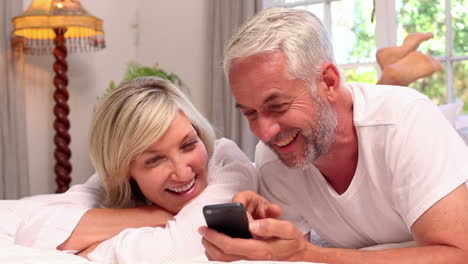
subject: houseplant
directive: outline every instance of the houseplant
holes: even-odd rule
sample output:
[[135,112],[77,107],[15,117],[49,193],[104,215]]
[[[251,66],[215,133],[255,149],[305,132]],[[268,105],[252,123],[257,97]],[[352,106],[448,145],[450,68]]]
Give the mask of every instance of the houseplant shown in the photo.
[[[126,81],[132,80],[138,77],[149,76],[159,77],[168,80],[174,84],[180,89],[188,96],[190,96],[189,90],[185,87],[181,80],[177,75],[173,73],[169,73],[158,66],[157,62],[154,66],[144,66],[138,63],[134,62],[129,62],[127,65],[127,70],[122,81],[118,85]],[[105,91],[102,97],[98,97],[98,100],[102,99],[118,86],[114,81],[111,81],[108,87]]]

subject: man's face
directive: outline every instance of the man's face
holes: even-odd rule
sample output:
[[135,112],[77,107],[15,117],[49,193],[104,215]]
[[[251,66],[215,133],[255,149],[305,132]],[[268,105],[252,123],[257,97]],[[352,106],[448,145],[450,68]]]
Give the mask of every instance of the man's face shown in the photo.
[[312,95],[311,89],[316,83],[311,84],[303,80],[287,78],[287,60],[283,53],[278,51],[258,54],[241,59],[235,59],[232,63],[229,74],[230,78],[230,86],[236,100],[237,106],[248,120],[251,131],[261,140],[269,146],[288,167],[301,168],[315,161],[328,151],[334,140],[337,124],[336,112],[327,102]]

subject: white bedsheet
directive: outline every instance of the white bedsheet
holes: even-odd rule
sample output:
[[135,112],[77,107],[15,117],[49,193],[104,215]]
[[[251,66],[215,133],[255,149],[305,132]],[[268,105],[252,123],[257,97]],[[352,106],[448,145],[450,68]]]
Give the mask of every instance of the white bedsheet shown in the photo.
[[[0,248],[0,263],[5,264],[98,264],[98,263],[90,261],[82,257],[55,250],[49,250],[26,247],[18,245],[12,245]],[[199,256],[201,257],[190,260],[179,261],[165,264],[224,264],[227,262],[222,262],[203,260],[205,257]],[[314,264],[309,262],[294,262],[266,261],[237,261],[231,263],[244,264],[299,264],[301,263]]]
[[14,244],[0,248],[0,263],[5,264],[48,264],[88,264],[95,263],[76,255],[70,254],[56,250],[48,250],[26,247]]

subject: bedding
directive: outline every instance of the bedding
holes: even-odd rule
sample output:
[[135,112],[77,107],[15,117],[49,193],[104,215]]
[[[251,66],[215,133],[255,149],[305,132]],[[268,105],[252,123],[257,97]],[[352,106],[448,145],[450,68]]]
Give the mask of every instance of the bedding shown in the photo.
[[[0,211],[2,216],[0,219],[0,263],[31,264],[56,264],[98,264],[97,262],[93,262],[79,256],[56,250],[46,249],[41,249],[22,246],[14,244],[14,231],[12,230],[16,225],[14,222],[17,216],[12,208],[17,207],[21,204],[24,206],[23,200],[16,201],[14,200],[5,200],[0,202]],[[191,260],[177,261],[167,264],[221,264],[225,262],[208,261],[205,256],[200,256]],[[233,263],[242,264],[293,264],[293,262],[265,261],[238,261]],[[378,249],[394,247],[409,246],[414,245],[414,241],[409,243],[381,245],[365,249]],[[294,264],[307,263],[312,264],[311,262],[294,262]],[[315,242],[319,241],[319,237],[317,237]]]
[[463,109],[464,102],[458,99],[454,102],[441,105],[438,106],[439,109],[446,118],[452,125],[452,126],[456,127],[457,123],[457,117],[462,109]]
[[[98,263],[90,261],[82,257],[60,251],[31,248],[18,245],[11,245],[11,246],[0,248],[0,263],[30,264],[98,264]],[[225,262],[203,260],[201,256],[200,259],[186,260],[168,263],[166,264],[225,264]],[[293,262],[267,261],[237,261],[232,263],[245,264],[293,264]],[[294,264],[306,263],[313,264],[310,262],[294,262]]]
[[0,250],[0,263],[30,264],[56,264],[84,264],[93,263],[84,258],[72,254],[68,254],[57,250],[49,250],[33,248],[18,245],[14,244],[10,244],[12,245],[1,247]]
[[[75,255],[66,253],[61,251],[45,249],[38,249],[12,244],[7,245],[3,244],[0,248],[0,263],[31,264],[56,264],[99,264]],[[223,264],[226,262],[210,261],[206,260],[204,256],[199,257],[191,260],[187,260],[172,262],[167,264]],[[400,247],[414,246],[416,244],[412,241],[403,243],[379,245],[367,248],[364,249],[368,250],[376,250]],[[311,262],[292,262],[270,261],[237,261],[232,263],[243,264],[298,264],[303,263],[314,264]]]
[[[99,263],[88,260],[79,256],[56,250],[32,248],[14,244],[14,239],[11,235],[0,234],[0,263],[31,264],[99,264]],[[174,261],[166,264],[223,264],[226,262],[208,261],[205,256],[200,256],[191,260]],[[293,264],[292,262],[268,261],[238,261],[232,263],[243,264]],[[294,262],[294,264],[306,263],[314,264],[310,262]]]

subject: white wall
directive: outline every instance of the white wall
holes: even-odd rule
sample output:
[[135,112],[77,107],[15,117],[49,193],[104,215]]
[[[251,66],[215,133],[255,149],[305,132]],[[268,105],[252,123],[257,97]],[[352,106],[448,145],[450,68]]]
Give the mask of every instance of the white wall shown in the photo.
[[174,72],[181,78],[185,85],[190,91],[192,100],[201,112],[207,116],[209,108],[207,104],[208,100],[205,92],[207,83],[205,79],[206,75],[205,69],[207,65],[206,57],[208,13],[208,0],[193,0],[189,1],[179,0],[166,1],[142,0],[140,2],[139,19],[141,32],[140,36],[139,47],[137,50],[137,59],[143,63],[149,65],[153,65],[157,62],[161,67],[170,72]]
[[[97,96],[101,96],[111,80],[121,81],[128,61],[136,61],[145,65],[152,65],[156,62],[167,71],[177,73],[190,90],[194,103],[203,113],[207,113],[205,90],[205,54],[207,27],[206,15],[207,9],[207,0],[184,1],[142,0],[135,1],[117,0],[81,0],[83,6],[92,14],[104,20],[104,28],[106,36],[106,48],[96,53],[69,54],[67,60],[69,68],[69,103],[71,110],[69,117],[71,124],[70,132],[72,140],[70,147],[72,151],[72,184],[83,183],[94,171],[88,156],[87,142],[89,126]],[[51,56],[27,57],[25,71],[28,87],[26,102],[28,146],[31,194],[48,193],[55,191],[54,173],[53,142],[54,131],[52,127],[53,119],[52,109],[54,104],[52,97],[54,88],[52,84],[53,73],[52,66],[55,59]],[[133,25],[139,21],[139,33],[137,35]],[[23,0],[26,9],[32,0]]]

